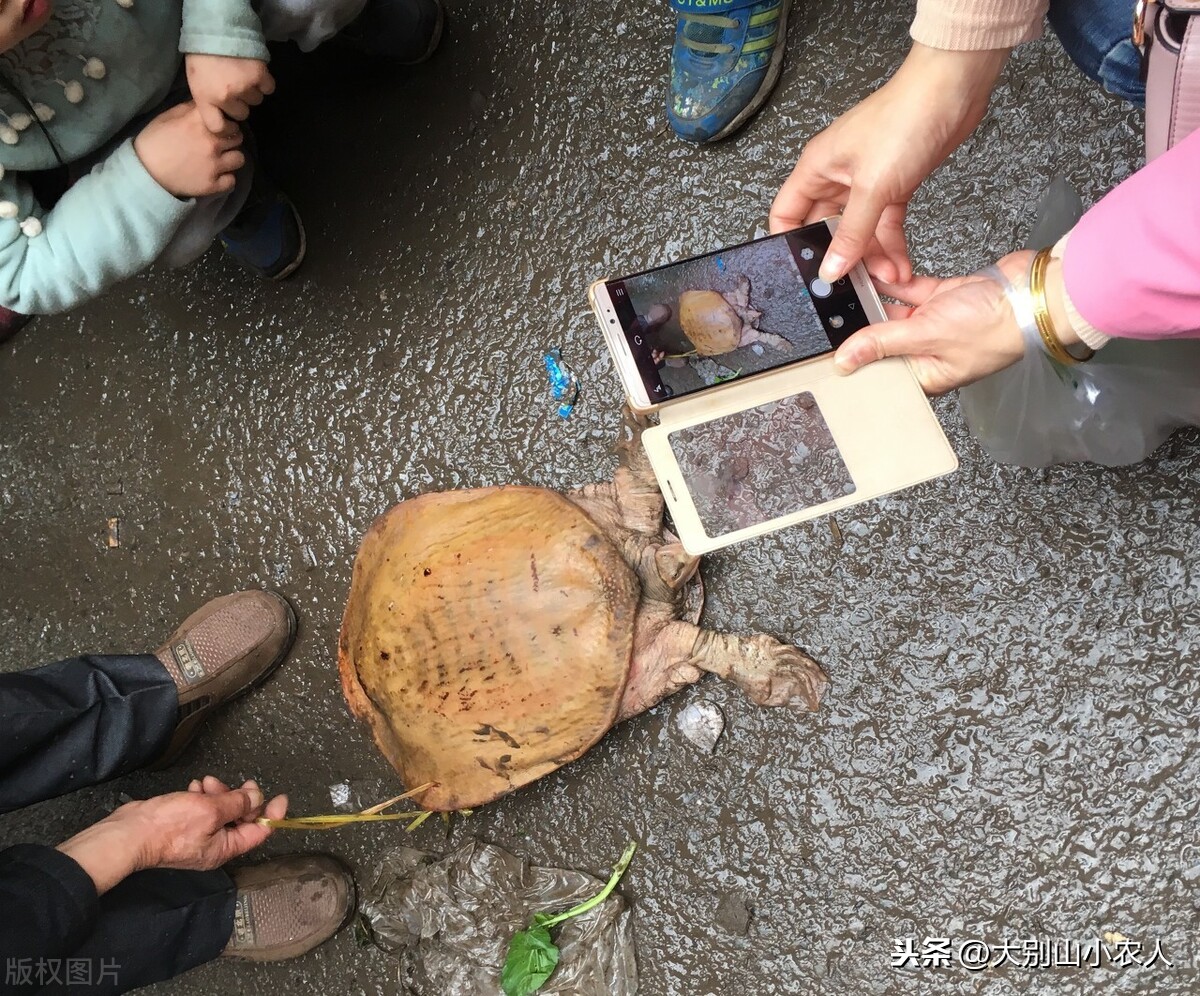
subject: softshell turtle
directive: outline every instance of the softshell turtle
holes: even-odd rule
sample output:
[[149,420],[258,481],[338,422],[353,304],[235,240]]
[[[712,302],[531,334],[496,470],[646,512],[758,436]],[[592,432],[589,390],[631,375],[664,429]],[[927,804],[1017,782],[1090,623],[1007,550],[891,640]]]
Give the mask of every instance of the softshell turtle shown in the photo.
[[789,350],[793,347],[790,341],[780,336],[758,329],[757,324],[763,314],[749,305],[750,279],[743,274],[738,277],[734,290],[724,292],[708,289],[695,289],[682,292],[679,299],[679,321],[681,329],[701,356],[715,356],[725,354],[739,347],[761,342],[781,350]]
[[639,441],[641,427],[628,420],[614,481],[589,485],[566,495],[536,487],[503,486],[429,494],[401,502],[373,522],[359,549],[339,641],[339,671],[350,712],[368,724],[380,749],[409,787],[435,783],[415,800],[424,808],[445,811],[480,806],[583,755],[613,724],[643,711],[708,671],[734,681],[757,704],[816,709],[828,681],[808,655],[767,635],[733,636],[699,628],[699,559],[689,556],[663,525],[663,501]]

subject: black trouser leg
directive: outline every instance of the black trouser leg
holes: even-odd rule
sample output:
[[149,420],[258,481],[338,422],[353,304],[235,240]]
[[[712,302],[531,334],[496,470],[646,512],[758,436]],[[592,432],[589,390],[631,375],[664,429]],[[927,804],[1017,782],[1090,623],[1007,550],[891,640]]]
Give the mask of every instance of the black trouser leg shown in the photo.
[[165,668],[151,655],[131,656],[85,656],[18,673],[0,674],[0,812],[5,812],[107,780],[149,764],[163,753],[176,726],[178,707],[177,688]]
[[92,936],[60,963],[48,962],[32,991],[47,996],[110,996],[176,976],[219,956],[232,934],[236,893],[233,882],[224,871],[194,872],[157,869],[134,874],[101,898],[101,912]]

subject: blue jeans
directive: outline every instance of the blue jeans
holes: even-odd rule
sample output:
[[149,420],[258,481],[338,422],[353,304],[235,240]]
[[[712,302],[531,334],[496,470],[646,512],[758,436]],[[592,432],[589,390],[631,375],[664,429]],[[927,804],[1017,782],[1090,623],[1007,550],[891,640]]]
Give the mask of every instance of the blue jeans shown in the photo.
[[1048,15],[1050,23],[1068,54],[1083,72],[1110,92],[1140,107],[1144,106],[1145,92],[1140,76],[1141,56],[1130,39],[1134,0],[1051,0]]

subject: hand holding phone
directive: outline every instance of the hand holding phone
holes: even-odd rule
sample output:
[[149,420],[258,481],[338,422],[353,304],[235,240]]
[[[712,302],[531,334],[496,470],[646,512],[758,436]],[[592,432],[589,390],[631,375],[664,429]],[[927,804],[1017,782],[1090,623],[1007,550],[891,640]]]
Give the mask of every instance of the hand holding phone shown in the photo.
[[886,320],[884,309],[862,265],[834,282],[823,281],[818,272],[838,221],[831,220],[591,287],[591,300],[632,408],[658,413],[660,424],[645,430],[642,442],[684,547],[694,556],[884,494],[954,470],[956,459],[909,365],[902,359],[884,359],[849,377],[838,374],[832,352],[860,328]]
[[837,222],[831,220],[592,286],[591,298],[633,408],[645,412],[666,402],[830,353],[860,327],[885,319],[882,306],[863,267],[832,283],[819,278],[819,269]]

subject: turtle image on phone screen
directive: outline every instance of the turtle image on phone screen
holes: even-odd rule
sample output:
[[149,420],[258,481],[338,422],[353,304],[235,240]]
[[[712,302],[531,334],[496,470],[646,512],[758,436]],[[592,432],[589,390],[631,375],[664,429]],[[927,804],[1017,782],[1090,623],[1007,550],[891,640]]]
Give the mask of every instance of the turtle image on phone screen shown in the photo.
[[[846,298],[845,308],[827,324],[812,301],[810,289],[829,239],[827,227],[819,225],[751,242],[609,282],[609,291],[651,400],[659,401],[695,392],[703,388],[830,352],[849,331],[866,323],[850,287],[821,286],[821,293]],[[838,330],[836,343],[830,328]]]

